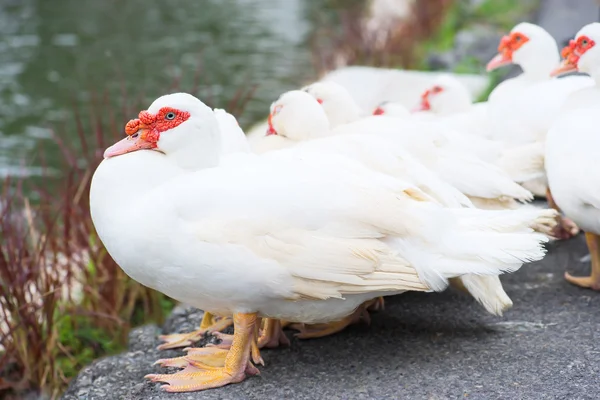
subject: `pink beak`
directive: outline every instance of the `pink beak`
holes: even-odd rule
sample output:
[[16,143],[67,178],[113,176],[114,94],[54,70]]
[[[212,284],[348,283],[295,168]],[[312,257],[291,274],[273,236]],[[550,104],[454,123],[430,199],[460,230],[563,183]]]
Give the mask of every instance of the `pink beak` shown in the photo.
[[508,52],[503,52],[498,54],[493,58],[493,59],[489,61],[486,68],[487,72],[490,72],[494,70],[503,66],[508,65],[512,63],[512,59]]
[[152,149],[156,147],[156,143],[150,142],[141,138],[145,136],[142,130],[139,130],[135,135],[128,136],[106,149],[103,155],[105,159],[121,155],[140,150],[147,149]]
[[577,65],[574,64],[569,61],[569,59],[566,59],[561,62],[560,66],[551,71],[550,76],[553,77],[559,76],[567,73],[576,72],[578,69]]

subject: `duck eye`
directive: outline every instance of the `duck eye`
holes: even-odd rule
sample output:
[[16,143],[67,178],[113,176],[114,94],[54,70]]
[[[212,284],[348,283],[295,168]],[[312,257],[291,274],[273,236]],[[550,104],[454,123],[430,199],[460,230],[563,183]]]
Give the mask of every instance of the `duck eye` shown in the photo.
[[517,42],[521,40],[522,39],[520,35],[516,35],[515,37],[515,41],[517,41]]
[[177,115],[173,112],[170,112],[166,114],[165,117],[166,120],[174,120],[176,116]]
[[281,105],[277,105],[273,108],[272,115],[277,115],[281,110],[283,106]]
[[583,39],[581,42],[581,46],[584,47],[586,47],[588,45],[588,41],[587,39]]

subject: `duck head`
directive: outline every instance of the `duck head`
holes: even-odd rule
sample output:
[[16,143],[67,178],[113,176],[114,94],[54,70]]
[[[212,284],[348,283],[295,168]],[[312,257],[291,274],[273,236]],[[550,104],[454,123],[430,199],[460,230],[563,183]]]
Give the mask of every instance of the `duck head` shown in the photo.
[[549,72],[559,63],[559,58],[558,47],[554,38],[545,30],[537,25],[529,23],[520,23],[513,28],[509,34],[504,36],[500,41],[498,48],[498,53],[487,65],[488,72],[509,64],[516,64],[520,66],[524,73],[538,76],[542,78],[547,78]]
[[361,110],[346,88],[334,82],[326,81],[322,81],[311,84],[301,89],[315,98],[322,106],[330,122],[332,128],[347,123],[353,122],[362,116]]
[[556,76],[577,71],[589,74],[598,82],[600,82],[600,23],[593,23],[585,26],[578,32],[574,39],[570,41],[569,45],[562,49],[562,54],[563,60],[559,67],[550,72],[552,76]]
[[294,90],[285,93],[276,101],[271,105],[270,114],[268,120],[268,126],[267,135],[278,135],[294,141],[302,141],[326,135],[329,130],[329,122],[324,110],[316,99],[304,91]]
[[104,158],[111,158],[142,150],[159,152],[175,161],[180,167],[194,169],[200,167],[217,165],[221,146],[221,141],[219,125],[212,110],[198,99],[188,93],[177,93],[163,96],[154,101],[148,109],[140,112],[137,119],[132,120],[127,123],[125,129],[127,137],[108,148],[104,153]]
[[468,111],[472,104],[472,99],[468,89],[455,78],[449,75],[442,75],[433,82],[433,85],[422,93],[420,103],[413,111],[430,111],[436,114],[443,115],[447,115],[455,113]]

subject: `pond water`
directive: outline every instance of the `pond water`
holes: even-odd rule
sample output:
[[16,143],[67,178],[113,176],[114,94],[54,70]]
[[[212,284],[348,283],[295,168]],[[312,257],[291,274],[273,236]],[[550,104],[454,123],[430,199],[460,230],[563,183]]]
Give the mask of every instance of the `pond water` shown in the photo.
[[[238,89],[259,85],[243,116],[241,124],[246,126],[267,114],[269,104],[281,93],[315,78],[307,36],[313,27],[312,17],[316,6],[323,10],[326,1],[308,0],[47,0],[4,0],[0,5],[0,177],[11,175],[29,176],[39,174],[42,163],[52,167],[60,165],[60,153],[51,139],[53,131],[66,141],[77,141],[74,119],[74,105],[84,116],[94,111],[94,99],[105,94],[108,102],[113,108],[141,97],[143,107],[147,107],[153,99],[168,92],[175,78],[181,76],[180,89],[192,88],[195,80],[221,107],[227,105],[221,99],[232,98]],[[124,118],[134,118],[137,113],[132,108]]]

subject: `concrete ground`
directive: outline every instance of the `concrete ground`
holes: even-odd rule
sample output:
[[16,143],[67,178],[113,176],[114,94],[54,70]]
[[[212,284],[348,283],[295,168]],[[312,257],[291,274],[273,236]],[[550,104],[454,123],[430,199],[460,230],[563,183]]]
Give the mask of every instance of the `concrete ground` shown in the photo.
[[[151,365],[156,359],[181,354],[175,351],[156,352],[158,328],[150,326],[133,331],[129,353],[103,359],[86,368],[69,389],[63,399],[262,399],[479,399],[600,399],[600,294],[568,285],[562,278],[565,269],[582,274],[589,270],[589,264],[578,261],[587,254],[583,237],[579,237],[570,241],[549,245],[549,254],[543,261],[523,267],[520,271],[502,278],[507,292],[515,305],[501,318],[489,315],[468,296],[452,290],[439,294],[408,294],[387,298],[386,309],[373,315],[371,325],[357,325],[331,337],[305,341],[292,339],[292,347],[262,351],[266,366],[260,367],[261,375],[238,384],[203,392],[172,394],[161,391],[160,385],[144,381],[144,374],[166,370]],[[201,312],[176,312],[166,326],[168,331],[192,329],[200,319]]]

